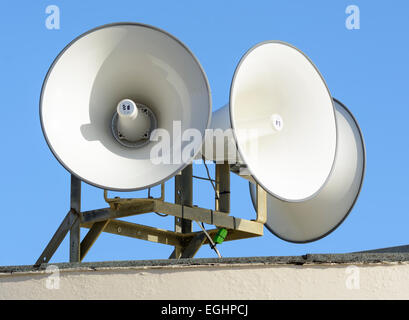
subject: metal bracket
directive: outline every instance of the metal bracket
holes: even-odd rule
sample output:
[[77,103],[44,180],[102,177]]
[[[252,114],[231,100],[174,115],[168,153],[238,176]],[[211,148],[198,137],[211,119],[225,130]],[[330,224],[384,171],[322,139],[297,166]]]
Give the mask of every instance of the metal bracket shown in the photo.
[[[267,218],[267,194],[261,187],[257,187],[257,218],[253,220],[247,220],[228,215],[230,208],[230,175],[229,166],[225,164],[216,164],[216,171],[217,191],[220,195],[215,204],[215,210],[193,206],[193,199],[192,166],[185,167],[181,175],[175,176],[175,203],[164,202],[165,184],[161,184],[161,196],[157,198],[108,198],[107,190],[104,190],[104,198],[110,207],[81,212],[81,181],[75,177],[71,175],[71,209],[68,213],[43,252],[37,260],[36,265],[48,263],[68,232],[70,230],[70,262],[81,262],[85,256],[102,232],[115,234],[173,246],[174,250],[169,258],[192,258],[203,244],[209,243],[203,231],[192,232],[192,221],[215,225],[215,229],[206,230],[210,237],[214,236],[220,228],[228,229],[228,235],[224,241],[230,241],[254,237],[263,236],[263,228]],[[124,221],[116,219],[150,212],[157,212],[170,215],[175,217],[175,231],[170,231]],[[80,227],[91,229],[80,243]]]
[[34,265],[40,265],[43,263],[48,263],[51,258],[67,234],[70,230],[73,224],[78,220],[78,216],[76,215],[74,211],[70,210],[62,222],[50,241]]
[[71,209],[78,217],[73,223],[70,229],[70,262],[80,262],[80,230],[81,208],[81,182],[78,178],[71,174],[71,200],[70,198]]
[[224,163],[222,164],[216,164],[216,191],[217,197],[215,203],[215,210],[224,212],[228,214],[230,213],[230,167],[228,163]]
[[120,207],[125,207],[130,208],[134,204],[138,205],[143,202],[149,199],[164,200],[165,196],[165,185],[163,182],[161,185],[161,193],[160,197],[156,198],[151,197],[145,198],[119,198],[121,197],[109,198],[108,195],[108,191],[104,189],[104,200],[110,205],[111,209],[115,210],[119,210],[122,208]]

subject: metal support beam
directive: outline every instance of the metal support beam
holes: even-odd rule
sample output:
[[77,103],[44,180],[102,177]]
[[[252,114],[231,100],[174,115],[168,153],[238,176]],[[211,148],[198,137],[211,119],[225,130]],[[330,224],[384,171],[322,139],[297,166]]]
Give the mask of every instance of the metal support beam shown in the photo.
[[193,237],[188,246],[185,247],[182,253],[181,258],[193,258],[194,256],[200,248],[204,243],[206,239],[206,236],[204,232],[200,232],[194,237]]
[[[187,206],[191,207],[193,203],[193,169],[192,165],[188,165],[181,173],[180,175],[175,176],[175,203],[183,206]],[[192,222],[193,221],[178,217],[175,217],[175,232],[182,233],[188,233],[192,231]],[[184,249],[185,248],[175,247],[174,251],[169,258],[180,258]]]
[[[80,219],[77,218],[70,228],[70,262],[80,262]],[[70,198],[71,210],[78,216],[76,217],[80,218],[81,213],[81,182],[78,178],[71,174],[71,200]]]
[[71,209],[64,219],[44,250],[34,265],[40,265],[43,263],[48,263],[55,252],[75,222],[78,221],[78,217]]
[[[197,207],[192,207],[184,206],[155,199],[150,199],[148,207],[144,205],[140,208],[145,212],[158,212],[193,221],[204,222],[204,223],[214,225],[220,228],[225,228],[231,230],[235,230],[242,233],[254,234],[254,236],[263,235],[263,223],[256,221],[252,221],[227,215],[223,212]],[[105,208],[89,211],[82,212],[81,223],[82,227],[90,228],[95,222],[104,221],[110,219],[114,219],[141,213],[139,212],[116,211],[109,208]],[[144,199],[136,199],[138,200],[142,200],[141,203],[145,203]]]
[[109,220],[104,220],[106,221],[102,221],[94,223],[82,241],[80,245],[80,261],[82,261],[90,249],[109,222]]
[[230,167],[228,163],[221,164],[216,164],[216,192],[217,196],[215,200],[215,210],[223,212],[230,213]]
[[267,193],[261,186],[257,184],[257,215],[256,222],[258,222],[264,224],[267,220]]
[[[216,202],[217,211],[193,206],[192,166],[190,165],[183,170],[181,174],[175,177],[175,203],[164,202],[164,185],[162,185],[160,198],[108,198],[105,190],[105,199],[111,207],[81,212],[81,180],[71,175],[71,209],[68,213],[36,263],[38,265],[48,262],[59,246],[68,232],[70,230],[70,262],[80,262],[85,256],[100,234],[104,232],[170,245],[175,248],[170,258],[192,258],[203,244],[207,243],[208,239],[203,231],[197,232],[192,232],[192,221],[202,222],[216,226],[216,229],[206,230],[211,238],[218,232],[219,228],[224,228],[228,229],[227,241],[249,238],[263,235],[263,226],[267,218],[267,193],[259,186],[257,190],[257,218],[252,221],[229,216],[230,206],[230,180],[229,165],[221,164],[216,167],[216,180],[219,197]],[[175,216],[175,231],[169,231],[119,220],[117,218],[147,213],[158,212]],[[90,228],[89,231],[80,244],[80,227]]]
[[[120,220],[110,220],[108,224],[104,228],[103,232],[134,238],[148,241],[170,245],[180,247],[184,245],[182,234],[177,233],[175,232],[147,226]],[[82,226],[86,228],[92,228],[92,226],[88,224]],[[194,237],[196,234],[192,234],[189,239]]]
[[141,200],[134,203],[129,203],[129,210],[127,204],[120,204],[118,210],[114,210],[110,208],[105,208],[87,211],[82,212],[81,219],[81,223],[84,224],[93,223],[110,219],[120,218],[134,215],[147,213],[155,211],[155,207],[156,199],[133,199],[136,200]]
[[[176,232],[138,224],[119,220],[110,220],[105,227],[102,232],[114,234],[157,243],[165,244],[177,247],[182,247],[186,248],[183,253],[183,257],[193,257],[202,244],[208,243],[208,239],[202,231],[186,233],[176,233]],[[260,236],[259,234],[229,229],[227,237],[224,241],[230,241]],[[211,229],[207,231],[211,238],[220,230],[218,229]],[[82,227],[91,229],[94,225],[87,223],[89,224],[82,225]]]
[[171,203],[157,201],[155,206],[156,210],[155,211],[191,220],[205,223],[228,229],[236,230],[257,235],[263,235],[263,230],[264,224],[257,221],[252,221],[227,215],[225,213],[197,207],[184,207],[180,205]]

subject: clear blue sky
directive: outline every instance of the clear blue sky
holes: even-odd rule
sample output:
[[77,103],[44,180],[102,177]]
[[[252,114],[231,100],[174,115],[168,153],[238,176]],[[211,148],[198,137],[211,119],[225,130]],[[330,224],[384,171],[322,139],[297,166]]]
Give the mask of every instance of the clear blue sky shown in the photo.
[[[0,5],[0,84],[2,117],[0,170],[1,182],[0,265],[34,264],[69,209],[69,174],[52,155],[42,135],[39,117],[38,104],[42,82],[50,64],[64,46],[83,32],[103,24],[124,21],[142,22],[162,28],[179,38],[195,53],[207,74],[211,86],[214,111],[227,102],[231,79],[236,65],[243,54],[257,42],[274,39],[289,42],[304,51],[315,63],[325,78],[332,94],[349,107],[356,117],[364,134],[367,151],[367,170],[364,185],[358,201],[349,217],[337,230],[322,240],[308,244],[289,244],[266,232],[264,237],[225,243],[219,247],[222,256],[259,256],[346,252],[405,244],[409,243],[409,210],[407,206],[409,174],[408,128],[409,112],[408,97],[409,3],[402,1],[288,1],[134,1],[63,1],[59,0],[39,1],[3,1]],[[168,246],[103,233],[84,260],[91,261],[167,258],[173,249]],[[232,213],[236,216],[250,218],[255,216],[250,200],[247,181],[232,175]],[[105,207],[101,190],[83,184],[83,210]],[[206,207],[213,207],[213,194],[207,181],[199,181],[195,183],[194,204]],[[45,8],[52,3],[60,7],[61,30],[48,30],[45,26]],[[349,30],[345,27],[346,7],[352,3],[360,7],[360,30]],[[149,214],[128,220],[173,229],[173,217],[162,218]],[[68,243],[66,239],[51,261],[60,262],[68,260]],[[199,251],[197,257],[216,257],[207,245]],[[169,201],[173,196],[173,179],[167,183]],[[195,175],[205,175],[204,168],[195,166]],[[147,192],[137,192],[135,196],[144,196]],[[16,113],[16,102],[20,111]]]

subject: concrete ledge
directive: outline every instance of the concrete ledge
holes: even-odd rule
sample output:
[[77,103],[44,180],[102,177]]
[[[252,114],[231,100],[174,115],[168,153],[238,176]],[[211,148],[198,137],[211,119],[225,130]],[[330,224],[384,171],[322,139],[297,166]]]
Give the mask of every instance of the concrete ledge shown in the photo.
[[361,252],[363,253],[333,254],[308,254],[301,256],[283,256],[249,257],[219,258],[173,259],[143,260],[115,261],[72,263],[41,264],[40,266],[31,265],[13,266],[0,266],[0,276],[5,274],[28,273],[45,271],[49,265],[57,266],[61,271],[68,270],[72,270],[76,271],[112,269],[131,268],[135,269],[156,268],[167,268],[197,266],[217,266],[260,265],[279,265],[344,264],[371,264],[388,263],[409,262],[409,252],[395,253]]
[[409,253],[356,253],[352,254],[315,254],[300,256],[205,259],[127,261],[100,262],[79,264],[61,263],[37,266],[12,266],[0,267],[0,299],[409,299]]

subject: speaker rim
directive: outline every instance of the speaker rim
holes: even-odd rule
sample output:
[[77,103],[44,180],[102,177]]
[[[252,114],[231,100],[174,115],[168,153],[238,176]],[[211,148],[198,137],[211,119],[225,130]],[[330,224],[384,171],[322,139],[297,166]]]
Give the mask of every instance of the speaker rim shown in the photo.
[[209,104],[210,109],[206,128],[209,128],[211,122],[212,110],[212,98],[210,85],[206,74],[199,60],[194,54],[183,42],[173,35],[166,31],[155,26],[143,23],[133,22],[114,22],[95,27],[79,35],[69,42],[58,54],[50,65],[42,83],[39,104],[39,113],[41,128],[44,137],[49,148],[54,156],[63,168],[83,182],[101,189],[124,192],[138,191],[154,187],[167,181],[175,176],[180,171],[181,171],[193,162],[198,153],[201,151],[204,142],[203,138],[201,144],[198,148],[199,151],[192,158],[190,162],[184,163],[176,173],[170,175],[155,184],[148,185],[141,188],[122,189],[120,188],[106,188],[106,187],[90,181],[82,177],[70,169],[62,160],[55,151],[50,142],[45,131],[42,114],[42,105],[44,90],[50,75],[54,67],[58,62],[61,56],[77,41],[89,34],[98,30],[111,27],[120,26],[132,26],[143,27],[157,31],[162,33],[179,43],[191,56],[201,71],[208,92]]
[[[236,77],[240,68],[242,64],[250,53],[257,48],[263,45],[272,43],[284,45],[296,50],[304,56],[313,67],[320,77],[325,86],[332,103],[332,110],[335,124],[336,134],[336,143],[334,157],[332,163],[331,169],[326,179],[322,185],[315,193],[310,196],[300,200],[287,199],[278,195],[271,193],[267,193],[273,196],[280,200],[293,203],[296,202],[301,202],[309,200],[315,197],[324,187],[327,183],[331,175],[334,170],[336,153],[338,148],[338,127],[337,123],[336,118],[335,108],[332,96],[324,78],[319,70],[309,57],[306,54],[296,47],[284,41],[278,40],[268,40],[257,43],[247,51],[241,58],[235,69],[232,80],[230,85],[229,102],[229,111],[230,123],[235,141],[236,148],[242,160],[244,160],[243,154],[240,149],[237,142],[237,138],[233,122],[233,115],[231,101],[232,103],[233,90],[233,86],[235,82]],[[268,189],[260,182],[258,178],[250,172],[252,177],[264,190]]]
[[[332,99],[341,106],[349,115],[355,124],[361,140],[362,142],[362,147],[363,153],[362,155],[363,159],[363,163],[362,174],[360,184],[354,200],[344,216],[337,225],[336,225],[330,230],[324,234],[318,237],[308,240],[303,241],[299,241],[289,240],[282,237],[277,234],[265,223],[265,227],[274,235],[280,239],[287,242],[298,244],[302,244],[314,242],[319,240],[327,236],[337,229],[346,219],[350,214],[356,203],[359,197],[364,181],[366,170],[366,148],[365,141],[363,136],[362,131],[355,117],[349,109],[341,102],[338,99],[334,98]],[[252,184],[253,183],[249,182],[249,188],[251,200],[253,205],[254,209],[256,209],[256,205],[254,200],[252,196]]]

